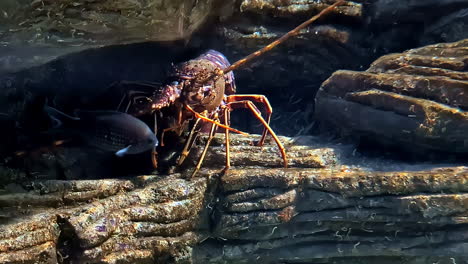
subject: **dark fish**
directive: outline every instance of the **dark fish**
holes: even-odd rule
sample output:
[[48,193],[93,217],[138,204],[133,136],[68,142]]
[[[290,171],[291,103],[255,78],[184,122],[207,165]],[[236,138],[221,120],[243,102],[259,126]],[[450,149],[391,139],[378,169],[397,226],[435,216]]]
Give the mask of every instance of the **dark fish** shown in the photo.
[[157,147],[159,143],[155,135],[147,125],[142,121],[128,114],[115,111],[75,111],[76,118],[61,112],[54,108],[50,107],[44,108],[55,124],[54,129],[64,130],[71,134],[75,134],[83,139],[87,145],[93,146],[101,150],[114,152],[118,156],[123,156],[127,154],[136,154],[144,152]]

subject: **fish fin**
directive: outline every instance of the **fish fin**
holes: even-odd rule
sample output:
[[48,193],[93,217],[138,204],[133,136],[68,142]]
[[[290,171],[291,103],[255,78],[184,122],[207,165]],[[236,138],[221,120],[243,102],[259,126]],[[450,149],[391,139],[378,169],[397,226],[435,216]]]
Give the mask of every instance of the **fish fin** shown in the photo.
[[52,128],[55,129],[61,127],[63,124],[64,123],[57,118],[53,116],[50,116],[50,118],[52,121]]
[[57,128],[63,125],[64,122],[69,121],[76,121],[80,120],[79,118],[68,115],[54,108],[49,106],[45,106],[44,109],[45,111],[49,116],[52,120],[54,129],[55,128]]
[[115,155],[119,157],[123,157],[128,151],[131,146],[131,145],[128,146],[116,152]]

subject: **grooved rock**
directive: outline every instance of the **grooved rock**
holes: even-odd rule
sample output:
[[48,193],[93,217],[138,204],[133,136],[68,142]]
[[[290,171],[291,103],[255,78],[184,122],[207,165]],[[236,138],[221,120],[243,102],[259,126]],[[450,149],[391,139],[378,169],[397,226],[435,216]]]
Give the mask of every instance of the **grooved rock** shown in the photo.
[[[468,168],[460,166],[419,166],[399,164],[400,170],[376,170],[374,166],[362,166],[360,157],[352,164],[344,158],[353,155],[349,148],[327,146],[315,137],[281,138],[286,147],[290,162],[290,168],[281,168],[277,150],[269,141],[264,147],[251,146],[252,138],[232,135],[232,167],[225,174],[221,173],[224,162],[222,150],[223,138],[217,135],[203,168],[195,178],[185,179],[191,173],[191,169],[169,175],[142,175],[123,179],[64,180],[23,179],[0,190],[0,263],[245,263],[255,261],[265,263],[302,263],[306,262],[333,263],[345,263],[351,259],[364,263],[393,263],[462,262],[468,260],[466,224],[468,220]],[[202,139],[192,152],[198,154],[204,145]],[[2,177],[14,174],[6,169]],[[258,153],[263,153],[263,161],[259,162]]]
[[411,264],[410,258],[419,257],[423,264],[426,257],[435,256],[434,260],[467,260],[466,245],[467,234],[465,228],[467,212],[467,200],[465,184],[468,178],[466,167],[442,168],[427,171],[389,172],[361,171],[357,169],[347,169],[342,167],[323,169],[292,169],[284,170],[280,173],[272,169],[233,171],[221,179],[221,200],[218,206],[218,219],[214,237],[224,241],[208,241],[195,248],[197,263],[246,263],[252,261],[267,263],[277,263],[281,261],[288,263],[316,262],[321,263],[336,263],[350,257],[361,258],[361,263],[376,263],[372,256],[379,256],[379,262],[404,257]]
[[428,149],[447,152],[468,153],[468,112],[468,76],[467,72],[468,40],[464,39],[458,42],[432,45],[407,51],[403,53],[386,55],[376,60],[366,72],[344,71],[337,71],[323,83],[317,95],[316,102],[316,117],[321,120],[332,125],[349,134],[370,136],[378,141],[393,144],[403,144],[417,152],[423,152]]

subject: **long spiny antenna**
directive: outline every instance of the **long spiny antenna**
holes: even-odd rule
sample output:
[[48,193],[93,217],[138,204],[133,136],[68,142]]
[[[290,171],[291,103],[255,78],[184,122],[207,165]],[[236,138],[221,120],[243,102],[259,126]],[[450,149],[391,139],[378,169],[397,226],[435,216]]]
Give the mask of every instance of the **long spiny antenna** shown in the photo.
[[[206,82],[209,80],[218,76],[221,76],[240,67],[248,62],[261,55],[269,51],[278,45],[282,43],[292,36],[298,33],[302,29],[309,25],[321,17],[330,12],[335,8],[345,2],[345,0],[338,0],[333,4],[324,9],[316,15],[311,18],[285,34],[278,39],[274,41],[268,45],[259,50],[258,50],[244,58],[237,61],[226,68],[218,70],[211,74],[200,83]],[[213,123],[216,121],[210,120],[209,118],[203,117],[205,121],[209,121]],[[189,109],[197,115],[199,114],[194,111]]]
[[324,9],[319,13],[308,20],[304,22],[278,39],[268,45],[244,58],[239,60],[232,64],[228,67],[218,72],[217,74],[222,75],[227,73],[236,69],[257,57],[269,51],[286,40],[292,36],[296,34],[302,29],[309,25],[324,15],[332,11],[336,7],[344,3],[346,0],[339,0],[335,2],[335,3]]

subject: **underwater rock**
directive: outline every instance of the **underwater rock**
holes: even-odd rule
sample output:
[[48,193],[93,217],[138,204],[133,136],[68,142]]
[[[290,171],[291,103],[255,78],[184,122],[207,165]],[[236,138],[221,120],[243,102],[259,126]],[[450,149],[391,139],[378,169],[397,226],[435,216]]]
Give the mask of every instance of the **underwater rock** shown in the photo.
[[[316,137],[282,138],[291,162],[291,168],[275,168],[275,160],[267,153],[262,166],[254,156],[252,163],[244,166],[239,161],[224,175],[220,174],[224,159],[208,160],[198,176],[190,180],[183,179],[187,173],[167,175],[141,175],[133,178],[61,181],[53,180],[21,181],[18,187],[0,192],[0,263],[75,263],[146,263],[150,262],[175,263],[243,263],[256,260],[264,263],[295,262],[346,263],[351,258],[360,258],[362,263],[399,259],[421,261],[429,259],[434,262],[447,260],[468,261],[466,248],[467,238],[465,230],[467,212],[468,171],[466,167],[419,167],[402,171],[377,171],[369,167],[343,165],[344,150],[325,145]],[[232,146],[239,149],[230,153],[233,159],[249,160],[246,156],[258,153],[261,148],[249,145],[252,141],[251,137],[232,135]],[[217,152],[224,139],[217,136],[214,141],[214,150],[210,150],[212,156],[225,156]],[[308,156],[313,150],[309,163],[296,161]]]
[[[288,1],[266,0],[243,0],[239,7],[242,12],[252,12],[260,14],[264,14],[271,13],[276,16],[280,16],[287,17],[298,14],[301,15],[322,10],[328,6],[332,1],[304,1],[298,0]],[[339,6],[330,13],[342,16],[347,16],[360,18],[362,15],[362,4],[356,2],[359,1],[346,1],[344,5]]]
[[143,1],[122,0],[116,1],[67,1],[25,1],[5,0],[0,3],[0,73],[6,71],[15,71],[19,69],[41,64],[62,55],[90,48],[147,41],[161,41],[186,40],[203,24],[214,9],[214,0],[188,0],[166,1],[157,0]]
[[369,33],[371,37],[368,42],[377,57],[387,53],[401,52],[405,50],[425,45],[434,44],[442,42],[453,42],[468,38],[468,30],[465,28],[468,21],[467,11],[468,7],[468,2],[463,0],[413,0],[405,2],[394,0],[378,0],[371,3],[366,10],[366,19]]
[[373,3],[371,10],[371,16],[376,23],[389,25],[395,23],[412,23],[430,22],[430,21],[458,10],[468,7],[468,3],[463,0],[413,0],[408,2],[404,2],[397,0],[378,0]]
[[[283,161],[277,146],[271,138],[266,139],[267,144],[258,149],[252,148],[252,144],[261,138],[256,135],[246,136],[241,137],[236,135],[230,139],[231,143],[230,149],[231,153],[230,158],[232,166],[240,166],[283,167]],[[328,146],[318,146],[314,147],[297,145],[293,138],[279,136],[280,141],[288,148],[288,166],[295,167],[308,167],[323,168],[331,166],[337,162],[337,155],[334,149]],[[209,167],[223,167],[225,164],[225,140],[224,135],[216,135],[210,145],[210,151],[207,153],[203,164]],[[195,150],[192,156],[192,160],[196,160],[196,156],[200,154]],[[205,144],[202,137],[199,144]]]
[[[157,258],[164,259],[171,255],[181,258],[184,254],[183,248],[199,241],[204,236],[192,232],[198,224],[199,214],[203,210],[206,181],[202,178],[190,182],[172,177],[158,179],[154,177],[141,177],[139,184],[144,184],[144,189],[135,189],[134,184],[128,181],[110,180],[96,180],[91,185],[89,181],[64,182],[48,181],[40,183],[42,193],[37,193],[24,200],[19,207],[37,207],[36,212],[31,210],[24,213],[33,215],[11,224],[3,224],[0,228],[0,263],[10,263],[20,261],[24,263],[36,263],[37,259],[44,263],[57,263],[56,257],[60,258],[59,263],[68,258],[74,261],[93,263],[100,260],[106,263],[115,263],[116,261],[133,260],[138,263]],[[43,204],[30,202],[45,195],[57,197],[61,202],[57,204],[51,204],[42,199]],[[2,204],[2,210],[9,208]]]
[[37,214],[28,219],[25,219],[19,223],[14,224],[7,226],[0,226],[0,263],[59,263],[57,252],[57,244],[60,232],[59,225],[55,216],[50,214]]
[[388,144],[404,146],[408,151],[423,152],[429,149],[433,150],[456,153],[468,153],[468,112],[468,77],[466,64],[468,41],[467,39],[458,42],[432,45],[407,51],[403,53],[386,55],[375,61],[366,72],[338,71],[322,84],[316,99],[316,118],[340,129],[346,134],[357,136],[362,135],[371,137],[376,141]]
[[[216,182],[224,164],[224,153],[221,159],[212,157],[220,155],[216,149],[207,159],[202,174],[198,177],[187,181],[179,173],[168,176],[146,175],[128,179],[73,180],[67,181],[58,180],[22,179],[16,183],[17,187],[4,187],[4,191],[0,192],[0,210],[5,213],[0,216],[0,232],[5,235],[0,237],[0,264],[23,260],[31,261],[45,255],[43,251],[34,249],[46,247],[41,243],[47,243],[47,251],[56,251],[58,256],[79,261],[113,263],[117,261],[131,260],[135,263],[142,263],[149,259],[168,260],[179,263],[191,258],[192,247],[209,236],[210,215],[216,200]],[[251,163],[244,164],[240,160],[249,160],[249,155],[256,156],[263,148],[248,145],[255,139],[259,140],[259,135],[252,137],[240,137],[232,134],[233,149],[231,156],[233,166],[272,167],[282,164],[281,159],[272,158],[279,155],[277,150],[263,156],[265,161],[260,163],[258,157],[252,159]],[[336,156],[330,148],[317,149],[309,146],[292,146],[292,139],[282,138],[286,145],[290,147],[290,165],[298,164],[302,167],[327,167],[336,162]],[[214,146],[223,143],[221,135],[214,139]],[[46,225],[37,221],[48,217],[52,220]],[[54,233],[48,232],[46,237],[41,237],[47,228],[54,228]],[[273,148],[267,140],[265,148]],[[45,261],[54,262],[49,256]],[[33,230],[29,226],[37,226]],[[75,166],[72,161],[69,166]]]
[[466,167],[442,168],[424,171],[386,172],[366,171],[358,168],[334,167],[323,169],[283,169],[281,173],[276,169],[256,169],[234,170],[221,178],[221,190],[213,239],[204,242],[194,249],[195,263],[245,263],[251,261],[266,263],[277,263],[281,261],[289,263],[342,263],[335,261],[360,257],[363,263],[373,263],[387,260],[392,257],[409,258],[435,256],[434,260],[453,259],[467,260],[465,227],[467,213],[465,184],[468,176]]
[[[114,152],[104,153],[82,146],[65,146],[28,153],[17,159],[22,162],[15,163],[18,170],[4,169],[5,173],[0,182],[0,187],[12,183],[21,182],[21,179],[27,179],[29,174],[30,180],[74,180],[95,179],[107,175],[117,177],[123,177],[129,174],[136,174],[140,172],[151,172],[153,168],[150,161],[151,155],[147,152],[136,155],[129,155],[124,158],[115,157]],[[250,166],[279,167],[283,166],[282,158],[274,142],[267,140],[267,144],[261,148],[252,148],[251,144],[255,140],[259,140],[259,136],[254,135],[250,137],[242,137],[234,136],[231,140],[231,166]],[[289,147],[288,165],[295,167],[310,167],[323,168],[335,164],[337,160],[337,155],[333,148],[325,146],[312,148],[305,146],[295,146],[290,138],[280,137],[281,142]],[[216,135],[212,141],[203,163],[203,167],[223,169],[225,161],[224,135]],[[195,166],[202,151],[202,147],[195,147],[191,150],[189,158],[183,163],[183,167],[191,167]],[[200,146],[205,145],[204,138],[200,138]]]
[[466,8],[461,9],[440,18],[436,20],[428,27],[424,31],[424,33],[421,39],[421,44],[429,44],[443,42],[452,42],[460,40],[468,37],[468,4],[465,4]]

